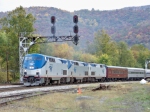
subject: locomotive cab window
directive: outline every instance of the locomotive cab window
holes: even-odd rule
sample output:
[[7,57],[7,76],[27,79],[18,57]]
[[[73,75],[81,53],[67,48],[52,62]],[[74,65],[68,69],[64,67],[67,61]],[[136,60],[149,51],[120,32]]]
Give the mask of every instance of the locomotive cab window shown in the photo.
[[79,66],[78,62],[74,62],[74,66],[75,65]]
[[53,58],[49,58],[49,62],[55,62],[55,59]]

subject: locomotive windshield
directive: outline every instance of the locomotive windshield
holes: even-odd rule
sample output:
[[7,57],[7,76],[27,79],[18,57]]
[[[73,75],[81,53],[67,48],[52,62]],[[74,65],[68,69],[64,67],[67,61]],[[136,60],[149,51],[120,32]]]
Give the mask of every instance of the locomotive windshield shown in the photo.
[[23,63],[23,68],[28,69],[37,69],[41,68],[45,65],[46,61],[44,56],[40,55],[34,55],[36,54],[32,55],[29,55],[25,56]]

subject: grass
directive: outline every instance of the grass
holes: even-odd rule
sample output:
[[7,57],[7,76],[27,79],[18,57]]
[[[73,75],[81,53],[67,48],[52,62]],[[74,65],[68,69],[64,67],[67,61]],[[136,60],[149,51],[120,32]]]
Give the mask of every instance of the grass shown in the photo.
[[104,90],[90,91],[94,88],[92,87],[87,88],[89,89],[83,90],[81,87],[82,93],[80,94],[70,92],[66,93],[57,93],[34,97],[20,101],[12,102],[8,105],[0,108],[0,112],[150,112],[150,84],[140,85],[142,84],[137,83],[135,84],[129,84],[115,85],[109,90]]

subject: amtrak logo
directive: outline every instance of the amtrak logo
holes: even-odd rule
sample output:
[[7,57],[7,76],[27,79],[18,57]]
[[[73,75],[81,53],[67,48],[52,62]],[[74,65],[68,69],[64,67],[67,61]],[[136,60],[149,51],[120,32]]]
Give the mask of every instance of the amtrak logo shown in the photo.
[[53,67],[52,65],[51,65],[49,66],[50,70],[51,72]]

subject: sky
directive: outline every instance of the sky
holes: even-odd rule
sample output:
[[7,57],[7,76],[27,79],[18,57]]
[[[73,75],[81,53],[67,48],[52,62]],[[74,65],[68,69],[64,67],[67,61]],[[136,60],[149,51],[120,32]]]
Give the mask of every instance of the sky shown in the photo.
[[109,10],[120,9],[126,7],[132,7],[141,6],[150,5],[150,0],[0,0],[0,12],[12,11],[13,10],[17,7],[22,6],[25,8],[33,6],[40,6],[49,7],[53,7],[64,10],[72,12],[75,11],[83,9],[86,9],[91,10],[93,7],[96,10]]

